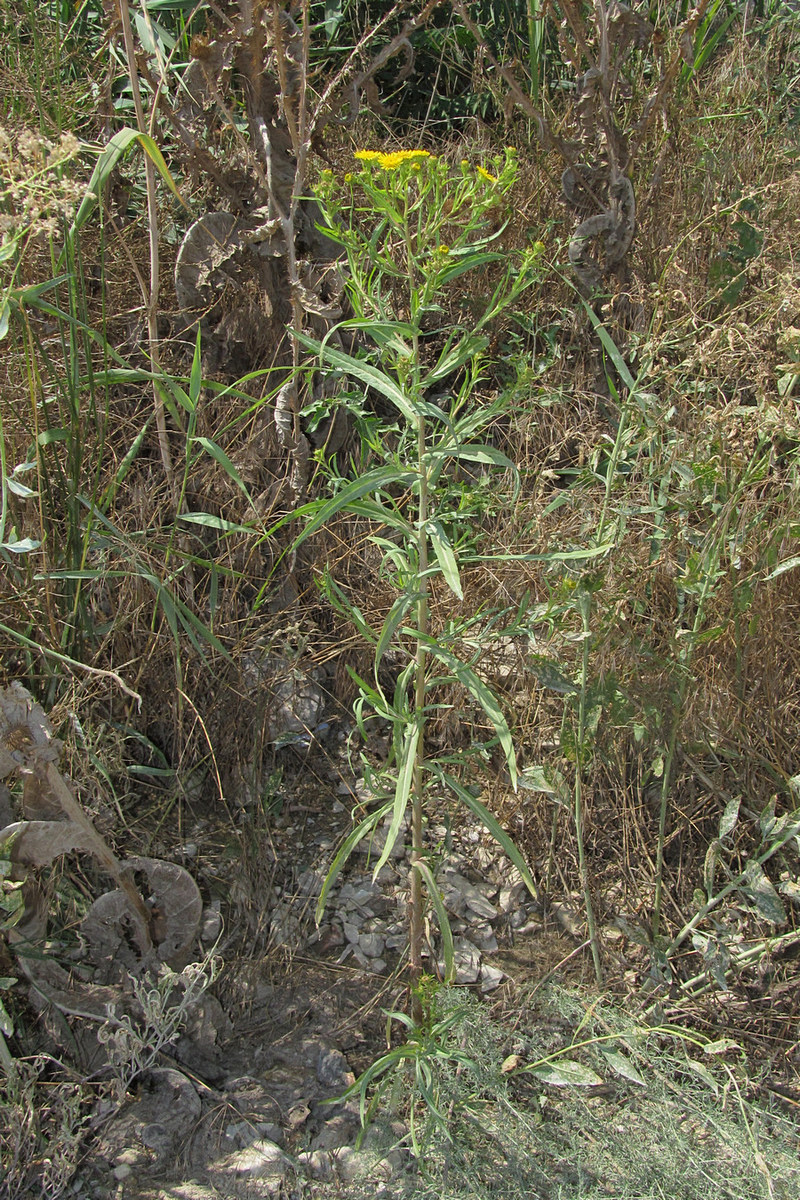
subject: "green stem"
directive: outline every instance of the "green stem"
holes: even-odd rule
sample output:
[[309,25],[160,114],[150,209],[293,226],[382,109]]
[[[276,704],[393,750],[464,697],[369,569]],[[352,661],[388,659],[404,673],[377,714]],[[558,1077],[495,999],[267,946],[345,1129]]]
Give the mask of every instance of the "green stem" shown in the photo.
[[583,894],[589,936],[596,978],[599,986],[603,987],[603,975],[599,945],[589,884],[588,871],[585,852],[583,791],[582,784],[584,744],[586,735],[586,698],[589,669],[591,598],[590,592],[583,592],[580,597],[580,607],[583,637],[576,758],[575,788],[574,792],[576,837],[578,850],[580,881]]
[[[413,718],[419,729],[412,785],[412,830],[410,923],[409,934],[410,973],[412,996],[412,1019],[419,1025],[424,1017],[419,987],[422,971],[422,953],[424,937],[424,916],[421,872],[413,869],[413,864],[422,857],[424,779],[425,683],[427,653],[424,642],[429,626],[428,537],[426,525],[428,517],[428,476],[425,464],[426,442],[426,427],[424,414],[420,413],[417,418],[417,452],[419,468],[419,483],[417,545],[417,576],[416,627],[420,635],[417,641],[415,659],[414,710]],[[418,336],[414,334],[414,363],[419,363]]]

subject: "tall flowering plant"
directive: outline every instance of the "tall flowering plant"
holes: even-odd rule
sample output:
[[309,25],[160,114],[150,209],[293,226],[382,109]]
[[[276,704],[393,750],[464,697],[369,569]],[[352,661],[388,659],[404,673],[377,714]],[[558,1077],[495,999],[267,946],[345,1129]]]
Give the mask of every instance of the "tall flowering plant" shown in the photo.
[[[459,503],[451,478],[458,463],[471,464],[464,476],[494,473],[514,491],[517,473],[513,462],[488,440],[488,429],[502,411],[502,400],[480,404],[475,392],[487,369],[491,326],[541,274],[541,245],[514,257],[498,245],[518,164],[511,148],[486,165],[456,164],[419,149],[389,152],[357,151],[353,170],[340,179],[325,171],[318,186],[328,235],[342,246],[347,266],[347,289],[352,316],[337,326],[338,332],[357,331],[364,350],[348,354],[329,336],[322,341],[300,337],[314,357],[314,368],[336,373],[345,384],[342,401],[355,409],[368,446],[350,480],[337,477],[334,497],[307,504],[296,515],[307,521],[297,545],[341,512],[351,512],[372,523],[372,542],[381,549],[395,596],[381,627],[372,627],[328,571],[322,580],[330,600],[374,647],[372,678],[355,677],[359,690],[356,713],[362,733],[371,714],[389,722],[394,733],[388,766],[375,781],[377,807],[355,825],[333,861],[319,898],[318,920],[334,881],[354,848],[386,821],[389,828],[374,872],[384,866],[410,811],[409,955],[414,1021],[421,1021],[425,894],[437,913],[446,980],[454,975],[453,939],[425,841],[426,802],[432,792],[448,793],[481,821],[517,866],[533,895],[536,889],[523,858],[496,818],[463,779],[453,758],[437,757],[426,743],[426,724],[448,685],[461,684],[475,700],[492,730],[482,751],[499,747],[514,786],[518,772],[511,731],[498,699],[474,667],[474,654],[465,652],[475,620],[466,614],[462,576],[474,539],[468,504]],[[448,292],[458,285],[461,301],[466,295],[461,277],[471,273],[477,283],[469,294],[470,321],[452,324],[445,307]],[[430,595],[440,577],[453,597],[453,611],[444,628],[431,628]],[[364,392],[387,401],[393,416],[378,428],[365,423]],[[402,665],[392,691],[386,690],[381,665],[390,647]]]

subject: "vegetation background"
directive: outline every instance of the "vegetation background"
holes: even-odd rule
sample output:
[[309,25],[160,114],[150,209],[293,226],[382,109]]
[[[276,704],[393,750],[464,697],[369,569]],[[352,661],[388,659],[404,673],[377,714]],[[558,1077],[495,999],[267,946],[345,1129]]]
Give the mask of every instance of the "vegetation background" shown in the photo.
[[[404,454],[403,432],[384,394],[317,350],[338,330],[340,353],[374,369],[382,344],[358,314],[322,220],[327,191],[355,172],[353,151],[423,149],[454,168],[489,171],[514,146],[517,176],[486,230],[486,263],[453,282],[424,335],[423,367],[440,361],[453,329],[480,335],[479,364],[465,383],[465,358],[451,374],[495,459],[449,468],[437,481],[441,572],[430,580],[426,634],[469,666],[436,676],[425,736],[427,761],[449,762],[465,797],[478,797],[531,869],[543,906],[586,933],[584,979],[736,1045],[747,1092],[798,1104],[798,600],[800,15],[794,3],[712,0],[703,4],[538,2],[283,4],[0,0],[0,224],[2,683],[24,683],[64,743],[64,773],[120,854],[172,854],[197,813],[210,817],[251,873],[251,890],[227,897],[229,923],[254,955],[265,951],[245,913],[263,881],[256,848],[325,744],[321,711],[281,724],[310,678],[325,689],[328,724],[360,705],[352,750],[375,768],[376,695],[394,690],[409,655],[401,632],[365,690],[381,630],[400,631],[375,508],[335,502],[358,479]],[[0,953],[0,1011],[7,1063],[31,1051],[32,1022],[10,940]],[[61,853],[47,899],[53,928],[74,928],[95,886]],[[483,327],[479,324],[509,262],[537,246],[536,280]],[[23,913],[11,849],[2,858],[7,933]],[[388,320],[409,320],[387,257],[380,286]],[[515,764],[508,759],[482,689],[491,690],[513,735]],[[409,513],[401,476],[372,496]],[[437,789],[427,789],[429,809],[465,821]],[[4,802],[3,826],[19,819],[22,781]],[[373,208],[353,202],[353,229],[369,227]],[[402,737],[387,767],[404,776]]]

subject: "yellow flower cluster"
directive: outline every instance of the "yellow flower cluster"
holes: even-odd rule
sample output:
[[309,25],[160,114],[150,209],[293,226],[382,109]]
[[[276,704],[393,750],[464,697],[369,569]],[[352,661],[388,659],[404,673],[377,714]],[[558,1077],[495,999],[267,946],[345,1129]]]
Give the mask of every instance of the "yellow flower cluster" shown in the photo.
[[408,150],[385,153],[375,151],[361,150],[354,153],[354,157],[358,160],[365,162],[375,162],[385,170],[394,170],[406,163],[410,164],[412,168],[419,169],[421,160],[427,159],[432,157],[429,152],[422,150]]

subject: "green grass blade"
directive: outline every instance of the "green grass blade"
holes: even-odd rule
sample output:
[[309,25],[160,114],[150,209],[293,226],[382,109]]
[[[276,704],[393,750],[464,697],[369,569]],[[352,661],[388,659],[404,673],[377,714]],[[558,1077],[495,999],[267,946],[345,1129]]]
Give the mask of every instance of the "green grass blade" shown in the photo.
[[248,490],[235,466],[221,447],[210,438],[203,436],[197,436],[191,440],[203,447],[212,458],[221,466],[232,481],[239,487],[252,508],[253,502]]
[[88,185],[86,193],[76,213],[67,235],[67,241],[72,240],[90,216],[101,196],[106,183],[120,160],[134,142],[138,143],[151,160],[169,188],[185,209],[189,209],[180,194],[159,148],[153,138],[131,127],[127,127],[114,134],[100,155]]

